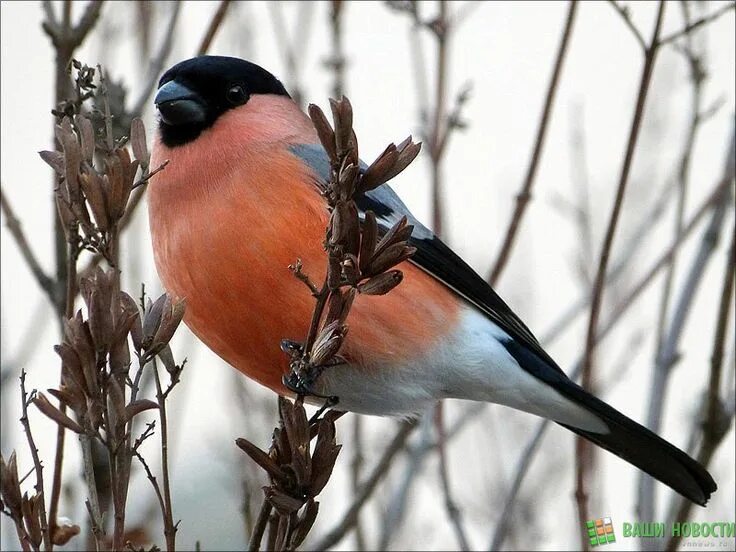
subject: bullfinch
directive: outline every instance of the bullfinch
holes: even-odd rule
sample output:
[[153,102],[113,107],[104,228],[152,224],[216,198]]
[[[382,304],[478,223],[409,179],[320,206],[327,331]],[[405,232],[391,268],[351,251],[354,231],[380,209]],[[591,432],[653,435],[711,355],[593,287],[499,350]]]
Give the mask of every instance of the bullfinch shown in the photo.
[[[233,57],[203,56],[176,63],[161,77],[155,103],[160,114],[152,148],[152,167],[169,160],[167,168],[153,177],[148,190],[149,220],[156,266],[166,291],[187,301],[185,322],[203,343],[239,371],[280,394],[289,394],[282,382],[289,361],[280,348],[281,339],[306,336],[315,299],[286,268],[298,258],[315,282],[324,279],[326,259],[323,244],[329,213],[318,185],[329,178],[330,164],[313,125],[277,78],[258,65]],[[350,330],[340,354],[348,363],[323,371],[314,386],[321,395],[339,397],[337,409],[372,415],[412,415],[440,399],[453,398],[498,403],[552,420],[635,465],[697,504],[704,505],[717,486],[708,472],[685,453],[570,381],[526,326],[479,274],[414,217],[390,186],[382,186],[357,198],[359,210],[372,210],[384,232],[404,215],[415,228],[410,241],[417,253],[401,265],[404,282],[385,296],[357,297],[348,319]]]

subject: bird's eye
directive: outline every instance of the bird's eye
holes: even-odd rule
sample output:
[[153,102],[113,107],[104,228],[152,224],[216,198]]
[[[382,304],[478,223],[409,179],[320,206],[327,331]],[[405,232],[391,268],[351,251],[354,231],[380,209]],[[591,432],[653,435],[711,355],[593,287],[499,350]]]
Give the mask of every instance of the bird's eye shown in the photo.
[[246,102],[247,98],[247,95],[244,89],[241,85],[234,85],[227,91],[226,97],[229,102],[234,105],[240,105]]

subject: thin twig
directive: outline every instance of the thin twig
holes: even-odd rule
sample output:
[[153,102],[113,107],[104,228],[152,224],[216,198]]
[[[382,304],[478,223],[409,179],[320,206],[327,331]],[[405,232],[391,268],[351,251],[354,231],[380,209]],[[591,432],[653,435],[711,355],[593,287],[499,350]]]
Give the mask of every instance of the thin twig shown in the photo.
[[432,185],[431,189],[432,211],[432,229],[438,236],[442,235],[443,226],[442,163],[442,153],[439,146],[446,122],[445,117],[445,104],[447,73],[448,36],[450,32],[446,0],[439,0],[439,14],[433,22],[433,28],[437,43],[437,53],[434,110],[432,127],[429,148],[432,167]]
[[456,504],[453,499],[449,481],[448,466],[446,451],[446,435],[444,430],[443,417],[443,401],[439,401],[435,408],[435,425],[437,433],[437,447],[439,459],[439,472],[444,498],[445,508],[461,550],[470,550],[469,542],[463,524],[462,513]]
[[92,531],[97,549],[105,533],[97,490],[97,484],[94,472],[94,464],[92,452],[92,437],[85,434],[78,436],[81,444],[84,476],[88,491],[88,502],[92,527]]
[[736,7],[736,3],[730,2],[714,12],[697,20],[681,29],[663,37],[659,42],[662,45],[670,43],[690,33],[694,30],[704,25],[711,23]]
[[[353,415],[353,438],[352,442],[353,454],[351,461],[351,491],[354,498],[358,494],[360,487],[360,477],[364,459],[363,454],[362,425],[362,417],[359,415]],[[355,528],[355,534],[356,544],[355,549],[358,551],[366,550],[365,538],[358,513]]]
[[[697,135],[701,121],[702,90],[704,77],[701,66],[702,59],[692,51],[692,36],[688,32],[687,39],[687,44],[684,50],[688,62],[692,95],[690,119],[684,145],[679,161],[677,180],[678,184],[677,205],[675,213],[675,221],[674,232],[676,237],[681,232],[684,216],[688,187],[689,169]],[[663,286],[658,319],[658,329],[656,350],[658,354],[662,347],[666,325],[666,321],[669,310],[669,304],[677,259],[674,257],[668,268]],[[686,24],[690,21],[688,3],[682,1],[681,6]]]
[[132,450],[133,455],[137,458],[142,465],[146,473],[147,477],[153,488],[159,503],[159,506],[163,515],[165,516],[166,508],[161,489],[156,479],[144,458],[134,447]]
[[330,12],[331,46],[332,51],[326,62],[333,72],[333,97],[340,98],[345,94],[345,70],[346,62],[343,50],[343,42],[342,23],[345,5],[344,0],[332,0]]
[[30,402],[25,387],[25,382],[26,374],[25,370],[21,370],[20,382],[22,405],[22,412],[21,423],[24,429],[33,461],[34,469],[36,477],[35,490],[40,502],[39,507],[39,514],[44,546],[46,550],[52,550],[52,545],[51,536],[46,514],[45,498],[43,476],[43,465],[39,457],[37,448],[32,433],[28,417],[28,413],[27,409]]
[[[650,386],[649,394],[650,400],[646,420],[646,426],[656,433],[660,429],[662,413],[666,402],[665,396],[670,375],[679,356],[678,351],[681,336],[705,268],[715,249],[727,209],[730,205],[730,184],[734,178],[734,152],[736,133],[735,127],[729,144],[721,183],[724,191],[717,205],[683,284],[678,301],[675,306],[663,345],[657,356]],[[638,508],[641,516],[650,515],[645,519],[652,519],[655,513],[654,480],[649,476],[642,475],[639,480],[638,493]]]
[[221,0],[215,13],[214,13],[209,25],[200,45],[197,52],[197,56],[201,56],[206,54],[219,29],[223,22],[230,4],[230,0]]
[[[683,244],[705,215],[710,212],[718,202],[723,200],[724,191],[728,188],[728,183],[721,182],[708,196],[688,222],[683,229],[682,233],[652,265],[638,281],[623,297],[596,334],[596,346],[605,338],[616,325],[621,318],[636,302],[641,295],[653,282],[662,269],[666,267],[675,253]],[[541,420],[538,425],[535,434],[528,443],[517,466],[514,481],[505,500],[503,510],[504,514],[495,530],[489,550],[497,550],[501,548],[510,527],[509,522],[512,518],[512,510],[518,497],[521,485],[528,471],[533,457],[538,450],[539,441],[549,425],[549,420]],[[575,381],[580,374],[582,366],[582,358],[573,367],[568,376]]]
[[175,539],[177,528],[173,521],[173,510],[170,486],[170,478],[168,452],[168,435],[166,405],[166,397],[161,386],[156,358],[153,358],[153,367],[154,379],[156,386],[156,396],[159,407],[159,414],[161,422],[161,448],[163,491],[165,507],[164,514],[164,531],[166,542],[167,552],[173,552],[175,549]]
[[41,267],[23,231],[20,223],[6,197],[0,183],[0,206],[6,219],[6,225],[17,245],[24,260],[31,271],[36,281],[48,298],[53,308],[56,309],[57,303],[56,290],[54,282],[45,272]]
[[381,480],[388,472],[394,458],[404,447],[405,442],[418,425],[410,422],[402,422],[394,437],[368,478],[362,486],[351,505],[343,516],[339,523],[311,547],[315,550],[326,550],[339,542],[356,523],[358,519],[358,514]]
[[295,36],[290,37],[285,22],[282,3],[272,2],[268,5],[275,36],[279,44],[284,64],[287,70],[290,91],[295,102],[298,106],[303,106],[303,93],[301,81],[301,65],[298,61],[305,55],[312,26],[311,22],[315,4],[311,2],[300,2],[297,7],[301,11],[298,15],[298,23],[296,27]]
[[[609,258],[621,210],[643,117],[644,110],[658,49],[658,41],[664,14],[665,2],[660,0],[655,24],[650,43],[645,55],[635,109],[614,202],[602,248],[593,287],[590,315],[587,332],[581,384],[583,388],[590,388],[594,361],[593,353],[598,325]],[[590,518],[587,511],[587,499],[586,480],[587,474],[586,451],[589,445],[579,436],[576,440],[576,488],[575,493],[578,509],[581,544],[581,549],[587,549],[589,541],[585,527],[586,520]]]
[[[705,418],[702,424],[703,438],[697,460],[704,466],[708,466],[717,448],[729,430],[733,416],[733,411],[729,411],[724,408],[724,403],[721,399],[721,377],[725,345],[730,311],[733,303],[734,279],[734,266],[736,266],[736,233],[732,233],[732,239],[726,264],[720,303],[717,315],[712,354],[710,375],[706,397],[707,403]],[[678,497],[679,507],[676,514],[671,517],[672,521],[688,519],[692,506],[691,502]],[[681,538],[671,537],[667,544],[666,550],[675,551],[681,542]]]
[[133,105],[130,111],[130,117],[136,117],[140,116],[152,93],[155,88],[166,61],[171,51],[181,6],[181,1],[177,0],[174,5],[164,37],[156,56],[151,62],[148,70],[146,82],[137,100]]
[[498,256],[493,266],[489,281],[492,286],[496,285],[501,274],[505,267],[513,247],[518,230],[530,198],[539,163],[541,159],[548,125],[551,115],[562,69],[568,48],[577,9],[577,0],[570,0],[568,12],[547,92],[543,109],[539,122],[535,143],[521,190],[517,196],[516,206]]
[[615,0],[608,0],[608,1],[620,16],[635,38],[643,53],[647,50],[647,45],[643,35],[639,29],[634,25],[628,8],[622,6]]

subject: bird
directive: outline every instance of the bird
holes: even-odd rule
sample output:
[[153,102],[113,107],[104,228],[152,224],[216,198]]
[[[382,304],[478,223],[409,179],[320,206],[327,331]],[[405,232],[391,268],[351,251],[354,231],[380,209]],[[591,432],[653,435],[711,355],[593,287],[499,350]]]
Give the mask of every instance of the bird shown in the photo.
[[[162,74],[154,101],[159,116],[152,142],[151,166],[170,163],[148,183],[149,223],[156,269],[167,293],[186,302],[185,323],[204,344],[234,368],[283,396],[290,393],[282,381],[289,362],[280,348],[281,339],[306,336],[314,304],[313,296],[285,268],[299,258],[316,282],[325,276],[324,237],[330,214],[319,186],[329,178],[330,164],[311,119],[295,103],[279,79],[255,63],[233,57],[205,55],[181,61]],[[410,213],[398,195],[386,184],[355,199],[361,213],[371,209],[384,232],[404,216],[415,227],[409,241],[417,253],[400,265],[404,281],[387,295],[355,298],[348,320],[350,329],[340,353],[346,363],[324,370],[314,383],[318,393],[339,398],[335,409],[370,415],[413,416],[442,399],[452,398],[496,403],[551,420],[631,463],[702,507],[718,486],[705,468],[687,454],[580,387],[565,374],[521,320],[482,277]]]

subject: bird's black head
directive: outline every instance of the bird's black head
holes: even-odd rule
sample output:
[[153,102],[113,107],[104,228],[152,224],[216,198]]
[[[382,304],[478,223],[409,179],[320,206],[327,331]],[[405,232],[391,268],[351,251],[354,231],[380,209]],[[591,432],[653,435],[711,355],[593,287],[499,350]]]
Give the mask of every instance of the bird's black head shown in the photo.
[[161,77],[155,103],[160,114],[159,126],[163,143],[170,148],[185,144],[197,138],[202,131],[212,126],[219,116],[229,110],[247,103],[253,94],[271,94],[289,96],[282,83],[266,70],[255,64],[238,58],[219,56],[201,56],[180,62],[172,67]]

